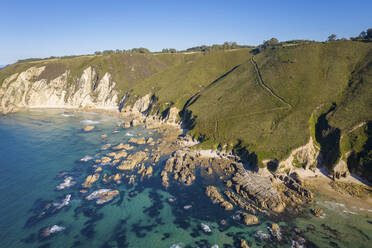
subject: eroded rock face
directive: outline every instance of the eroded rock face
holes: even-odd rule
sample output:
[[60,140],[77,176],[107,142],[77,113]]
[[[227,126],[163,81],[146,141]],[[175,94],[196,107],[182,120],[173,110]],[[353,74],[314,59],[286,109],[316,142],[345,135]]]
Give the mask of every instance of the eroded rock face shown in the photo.
[[299,167],[306,169],[312,168],[317,166],[317,165],[321,164],[320,149],[314,142],[312,138],[313,137],[310,137],[309,142],[303,146],[299,147],[291,152],[290,156],[285,160],[280,162],[279,164],[279,168],[283,171],[288,168]]
[[[21,108],[101,108],[106,109],[117,108],[118,102],[118,93],[114,88],[116,83],[112,81],[111,75],[107,73],[97,82],[97,72],[91,67],[86,68],[78,79],[71,79],[69,70],[52,80],[42,79],[37,79],[45,69],[45,65],[41,67],[32,67],[19,74],[14,74],[5,79],[0,90],[0,111],[4,113],[14,112]],[[77,80],[74,83],[68,82],[72,80]]]

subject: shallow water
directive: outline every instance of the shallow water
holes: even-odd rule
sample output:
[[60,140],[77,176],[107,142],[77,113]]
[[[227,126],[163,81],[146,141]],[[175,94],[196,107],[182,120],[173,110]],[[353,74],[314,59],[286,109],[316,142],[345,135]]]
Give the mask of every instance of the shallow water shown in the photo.
[[[319,198],[315,204],[320,204],[327,214],[324,218],[311,217],[307,210],[303,216],[293,220],[289,219],[269,220],[260,216],[261,224],[257,226],[247,227],[232,219],[235,212],[228,212],[213,204],[204,194],[204,182],[199,178],[190,188],[173,182],[167,190],[162,186],[159,176],[165,157],[154,167],[154,176],[129,186],[126,179],[122,184],[104,184],[99,180],[88,192],[101,188],[119,189],[121,195],[112,201],[100,206],[91,201],[86,200],[84,195],[79,192],[84,178],[94,170],[92,162],[82,163],[77,160],[87,155],[102,154],[100,147],[107,143],[115,144],[127,142],[132,136],[136,137],[139,133],[150,137],[149,131],[139,127],[127,129],[116,128],[119,119],[93,113],[33,110],[0,117],[0,247],[170,247],[175,244],[185,247],[210,247],[216,243],[221,247],[239,247],[240,239],[246,239],[251,247],[290,247],[291,241],[295,236],[293,229],[295,225],[304,230],[310,222],[317,229],[300,234],[309,240],[307,247],[368,247],[372,238],[372,213],[367,210],[349,209],[351,213],[335,210],[335,205]],[[268,234],[267,227],[272,221],[279,222],[283,233],[283,240],[280,244],[272,240],[265,242],[254,240],[253,233],[259,229]],[[38,217],[47,203],[60,203],[68,193],[72,195],[70,204],[53,213],[49,213],[42,218]],[[64,171],[78,183],[74,186],[60,191],[55,189],[64,179],[57,176]],[[65,227],[63,231],[56,233],[48,238],[41,238],[39,234],[41,229],[55,224]],[[80,127],[92,124],[103,131],[82,132]],[[201,222],[207,224],[212,228],[212,233],[204,233],[200,227]],[[112,173],[114,169],[107,165],[102,173]],[[109,135],[104,141],[99,137],[104,133]],[[161,137],[155,133],[151,135],[155,140]],[[192,205],[191,209],[185,210],[184,205]],[[147,146],[136,146],[135,151],[141,149]],[[219,224],[222,219],[226,220],[226,225]],[[175,198],[175,202],[169,202],[168,198]],[[112,133],[116,129],[121,132]]]

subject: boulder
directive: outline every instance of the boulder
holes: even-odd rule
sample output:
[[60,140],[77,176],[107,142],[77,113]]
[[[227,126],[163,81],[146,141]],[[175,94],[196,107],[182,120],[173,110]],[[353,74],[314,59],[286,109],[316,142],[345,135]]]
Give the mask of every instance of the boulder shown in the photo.
[[313,208],[312,207],[311,212],[314,216],[319,217],[323,215],[324,213],[322,209],[315,207],[317,208]]
[[241,240],[241,242],[240,247],[243,248],[249,248],[249,247],[245,240]]
[[100,175],[98,174],[94,174],[92,175],[88,175],[85,180],[83,184],[81,185],[85,188],[89,188],[93,186],[92,185],[100,178]]
[[95,126],[91,125],[86,125],[88,126],[83,126],[82,130],[85,132],[87,132],[91,131],[95,129]]
[[258,218],[254,215],[249,214],[245,213],[241,212],[243,213],[240,213],[241,216],[244,224],[248,226],[255,225],[259,224],[259,222]]

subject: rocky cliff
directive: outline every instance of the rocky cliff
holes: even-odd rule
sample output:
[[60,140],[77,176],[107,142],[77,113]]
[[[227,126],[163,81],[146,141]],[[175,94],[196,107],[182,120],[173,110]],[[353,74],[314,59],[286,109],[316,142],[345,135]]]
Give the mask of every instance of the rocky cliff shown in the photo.
[[4,113],[14,112],[22,108],[89,108],[112,109],[116,109],[118,105],[118,91],[114,89],[116,84],[112,79],[110,73],[106,73],[99,81],[96,72],[92,67],[87,67],[83,72],[80,77],[73,79],[76,83],[69,83],[69,77],[70,71],[66,71],[62,74],[52,80],[48,80],[40,77],[46,66],[41,67],[32,67],[22,72],[13,74],[5,79],[0,90],[0,111]]

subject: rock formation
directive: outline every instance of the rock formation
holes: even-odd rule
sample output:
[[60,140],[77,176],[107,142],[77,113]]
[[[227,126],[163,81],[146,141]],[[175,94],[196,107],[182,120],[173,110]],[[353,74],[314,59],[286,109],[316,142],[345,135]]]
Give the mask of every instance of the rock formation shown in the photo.
[[95,70],[90,66],[85,69],[80,77],[74,79],[77,83],[71,84],[68,82],[71,76],[68,70],[61,75],[52,80],[42,79],[38,78],[45,69],[45,65],[38,68],[32,67],[21,73],[12,75],[5,79],[0,90],[0,111],[4,113],[14,112],[22,108],[91,108],[116,109],[118,105],[118,93],[114,88],[116,83],[112,81],[111,75],[107,72],[98,82],[98,76]]
[[148,157],[146,153],[141,151],[139,151],[128,156],[128,158],[120,164],[117,168],[120,170],[133,170],[137,164],[138,165],[141,162],[148,159]]
[[215,186],[207,186],[206,190],[206,194],[213,202],[218,203],[225,209],[227,210],[231,210],[233,209],[233,205],[229,202],[225,200],[221,194],[220,194]]
[[81,185],[85,188],[89,188],[93,186],[92,185],[100,178],[100,175],[96,173],[97,174],[89,175],[87,176],[83,184]]

